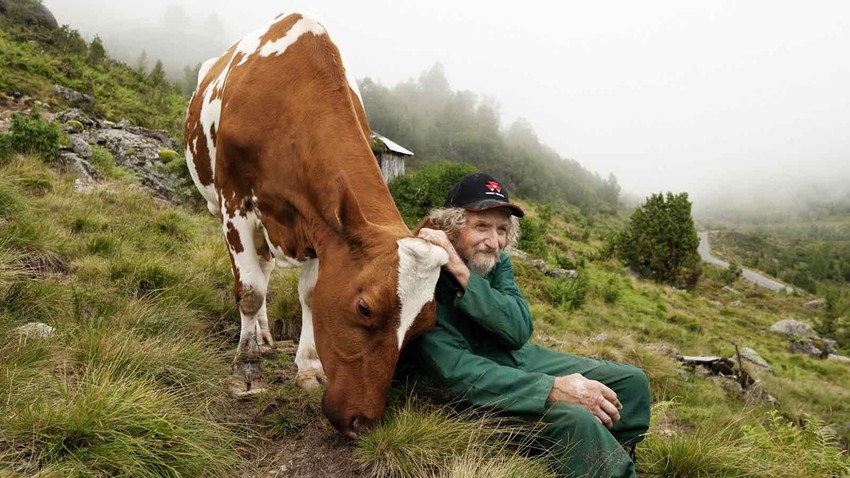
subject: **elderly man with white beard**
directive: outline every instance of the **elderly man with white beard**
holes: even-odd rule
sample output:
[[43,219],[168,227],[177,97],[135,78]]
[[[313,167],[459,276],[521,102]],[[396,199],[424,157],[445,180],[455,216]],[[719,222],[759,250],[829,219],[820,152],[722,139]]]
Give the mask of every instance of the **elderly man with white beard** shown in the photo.
[[554,458],[553,465],[559,476],[634,477],[634,448],[649,427],[650,399],[646,375],[636,367],[557,352],[529,343],[533,328],[529,308],[514,279],[513,267],[505,249],[516,244],[519,233],[518,217],[525,215],[522,209],[509,202],[507,190],[498,180],[486,174],[476,173],[465,177],[451,189],[444,208],[432,211],[419,230],[419,236],[444,248],[450,255],[436,288],[437,323],[434,329],[410,344],[407,354],[415,376],[452,391],[470,402],[544,425],[538,437]]

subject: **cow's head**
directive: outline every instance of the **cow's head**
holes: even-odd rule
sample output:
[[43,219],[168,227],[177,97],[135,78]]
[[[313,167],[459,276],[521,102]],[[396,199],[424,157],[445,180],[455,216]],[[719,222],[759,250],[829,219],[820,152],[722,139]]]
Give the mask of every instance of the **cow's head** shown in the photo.
[[435,323],[434,291],[440,269],[448,260],[447,253],[441,248],[412,236],[402,237],[398,230],[370,223],[365,217],[345,175],[337,179],[339,198],[335,216],[339,226],[323,240],[332,242],[332,247],[324,247],[319,259],[319,275],[311,300],[316,347],[328,380],[322,406],[324,414],[342,434],[353,436],[367,429],[383,415],[387,393],[398,360],[400,349],[409,338],[427,331]]

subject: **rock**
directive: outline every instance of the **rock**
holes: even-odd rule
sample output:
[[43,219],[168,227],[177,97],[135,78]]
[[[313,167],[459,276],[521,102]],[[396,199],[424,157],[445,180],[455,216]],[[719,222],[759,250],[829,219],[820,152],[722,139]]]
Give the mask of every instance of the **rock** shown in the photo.
[[827,356],[827,360],[832,361],[833,361],[845,364],[850,365],[850,357],[848,357],[832,353],[831,353]]
[[814,358],[826,358],[826,356],[821,349],[816,346],[811,342],[807,340],[796,340],[790,344],[789,349],[791,353],[801,354],[805,354],[810,356]]
[[517,257],[527,261],[528,258],[528,253],[525,252],[519,249],[512,247],[507,247],[506,250],[507,254],[512,257]]
[[770,330],[784,335],[788,337],[817,337],[817,334],[810,324],[790,319],[785,319],[771,325]]
[[602,342],[608,339],[609,335],[605,333],[601,333],[591,338],[586,340],[587,345],[588,344],[593,344],[597,343]]
[[545,261],[537,259],[529,261],[529,265],[540,271],[545,273],[548,267]]
[[825,308],[826,306],[826,301],[823,299],[815,299],[817,300],[812,300],[807,302],[802,305],[805,308]]
[[760,382],[758,380],[747,388],[743,390],[741,397],[744,402],[751,405],[755,405],[761,403],[767,403],[777,407],[779,404],[778,400],[767,392]]
[[79,193],[88,194],[94,192],[96,188],[95,184],[89,180],[85,180],[78,178],[74,180],[74,185],[73,189],[75,193]]
[[828,354],[835,354],[837,351],[837,342],[834,340],[824,338],[826,339],[822,339],[822,344],[821,348]]
[[91,147],[85,140],[78,136],[72,136],[71,139],[72,149],[78,156],[87,160],[92,157],[92,151]]
[[553,269],[544,271],[544,274],[550,277],[561,279],[575,279],[578,275],[578,271],[559,268]]
[[743,304],[741,300],[736,300],[732,302],[731,301],[730,306],[735,307],[741,307]]
[[754,350],[745,346],[744,348],[741,348],[739,352],[742,359],[747,361],[753,364],[770,372],[772,372],[772,368],[770,364],[766,361]]
[[77,109],[70,109],[57,113],[56,119],[63,123],[76,122],[82,125],[84,129],[89,129],[97,127],[98,123]]
[[709,300],[709,302],[717,308],[722,308],[724,304],[722,302],[714,300]]
[[724,286],[721,290],[724,292],[730,293],[733,294],[741,294],[737,290],[733,288],[728,286]]
[[80,179],[90,181],[102,180],[102,176],[90,163],[73,152],[61,152],[55,162],[58,168],[66,172],[76,173]]
[[59,27],[58,23],[54,16],[49,9],[40,2],[36,2],[24,0],[0,0],[0,13],[11,18],[15,22],[21,24],[38,26],[51,29],[55,29]]
[[40,322],[33,322],[17,327],[16,330],[17,334],[21,337],[32,338],[45,338],[52,334],[55,330],[55,328]]
[[90,104],[94,104],[94,98],[90,95],[81,93],[75,90],[58,85],[53,85],[52,92],[67,102],[73,105]]
[[627,276],[636,278],[640,278],[640,274],[636,271],[635,271],[630,267],[626,266],[628,267],[624,267],[623,272]]

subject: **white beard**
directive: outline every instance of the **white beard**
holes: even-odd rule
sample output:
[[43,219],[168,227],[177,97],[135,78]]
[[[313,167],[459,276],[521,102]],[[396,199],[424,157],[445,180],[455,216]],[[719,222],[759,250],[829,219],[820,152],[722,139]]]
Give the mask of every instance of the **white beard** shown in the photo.
[[500,262],[499,251],[494,252],[496,253],[473,252],[472,258],[466,261],[467,266],[471,271],[483,276],[487,274]]

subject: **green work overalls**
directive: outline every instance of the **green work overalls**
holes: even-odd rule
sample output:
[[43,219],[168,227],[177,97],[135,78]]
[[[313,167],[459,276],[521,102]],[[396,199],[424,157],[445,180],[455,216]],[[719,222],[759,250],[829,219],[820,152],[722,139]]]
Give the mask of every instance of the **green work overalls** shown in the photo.
[[[628,365],[585,358],[553,351],[528,343],[533,328],[528,306],[515,283],[512,265],[508,254],[502,253],[500,263],[485,277],[471,273],[467,289],[463,291],[451,275],[444,271],[437,285],[437,322],[435,327],[419,339],[412,341],[407,354],[417,375],[424,376],[436,386],[449,389],[474,404],[493,408],[530,421],[539,421],[545,424],[539,438],[551,451],[560,476],[634,477],[634,464],[621,445],[633,447],[648,429],[650,410],[649,388],[645,374],[638,368]],[[546,403],[556,377],[579,372],[586,378],[602,382],[615,391],[623,407],[620,411],[621,418],[609,431],[584,407],[563,403]]]

